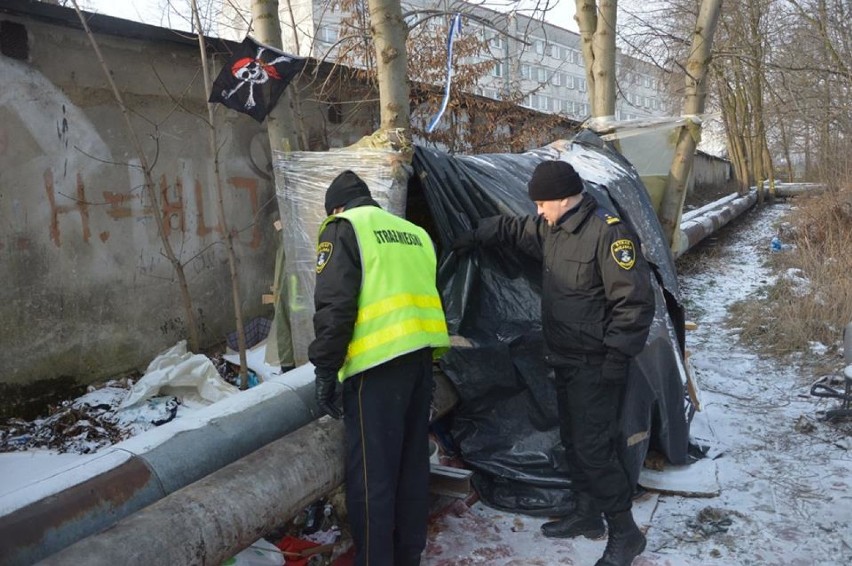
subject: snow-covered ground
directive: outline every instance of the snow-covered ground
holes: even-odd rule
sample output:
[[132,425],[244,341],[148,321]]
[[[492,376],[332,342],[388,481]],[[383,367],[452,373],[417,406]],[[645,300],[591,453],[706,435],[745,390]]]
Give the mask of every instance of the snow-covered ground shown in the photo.
[[[714,497],[688,497],[648,492],[635,502],[636,521],[647,531],[647,551],[634,561],[634,566],[762,565],[852,565],[852,439],[849,426],[833,426],[818,419],[818,412],[837,404],[834,400],[818,400],[808,394],[814,377],[773,360],[765,359],[738,343],[735,330],[725,324],[729,305],[753,295],[774,279],[763,263],[769,253],[774,221],[790,208],[780,204],[750,214],[717,245],[713,253],[700,255],[705,264],[698,274],[681,277],[683,297],[694,307],[687,317],[699,326],[687,334],[687,346],[701,390],[702,412],[697,414],[692,429],[694,437],[711,445],[710,456],[695,473],[715,472],[720,494]],[[492,510],[479,503],[468,508],[459,502],[432,523],[424,566],[593,564],[603,551],[605,541],[545,539],[538,530],[544,520]]]
[[[763,264],[770,251],[773,222],[789,209],[782,204],[752,213],[720,239],[712,253],[701,253],[697,259],[705,264],[693,274],[681,276],[682,294],[688,307],[688,318],[699,325],[687,335],[687,346],[701,391],[702,411],[697,413],[692,429],[693,437],[709,447],[709,458],[680,472],[692,480],[700,478],[719,492],[713,497],[686,497],[649,491],[635,502],[634,512],[649,541],[646,552],[634,561],[634,566],[762,565],[852,565],[852,424],[832,425],[819,420],[819,412],[836,405],[835,400],[820,400],[809,395],[810,384],[816,377],[761,356],[738,343],[735,329],[726,326],[729,305],[756,294],[774,278]],[[423,566],[512,565],[592,565],[602,553],[606,541],[545,539],[540,533],[541,519],[497,511],[478,503],[468,507],[458,500],[431,522]],[[51,474],[97,456],[61,454],[45,450],[0,454],[0,476],[4,477],[3,492],[17,489],[14,478],[32,480],[36,470],[49,469]],[[115,393],[109,389],[88,395],[90,400]],[[161,408],[145,405],[145,414]],[[116,403],[103,403],[109,412]],[[128,391],[122,388],[120,398],[124,399]]]

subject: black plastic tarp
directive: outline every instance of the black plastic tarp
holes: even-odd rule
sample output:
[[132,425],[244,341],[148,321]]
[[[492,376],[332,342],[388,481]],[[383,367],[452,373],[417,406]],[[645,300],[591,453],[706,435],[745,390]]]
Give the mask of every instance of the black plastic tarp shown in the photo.
[[439,283],[451,333],[471,344],[452,348],[441,361],[441,368],[456,386],[461,400],[453,414],[451,432],[465,462],[476,471],[473,482],[484,501],[494,507],[536,515],[557,514],[569,510],[572,498],[559,437],[553,373],[544,362],[540,314],[541,264],[512,250],[488,248],[460,257],[448,252],[455,237],[476,225],[479,219],[498,214],[535,215],[535,207],[527,195],[526,184],[537,164],[547,159],[561,159],[570,162],[583,177],[587,191],[633,227],[656,274],[657,311],[648,342],[631,370],[621,428],[626,442],[625,459],[633,479],[637,478],[649,447],[659,451],[673,464],[687,464],[688,424],[682,359],[683,343],[683,313],[679,304],[676,271],[657,218],[636,170],[610,146],[588,130],[569,141],[560,141],[524,154],[453,156],[417,146],[413,162],[416,181],[426,199],[442,250]]

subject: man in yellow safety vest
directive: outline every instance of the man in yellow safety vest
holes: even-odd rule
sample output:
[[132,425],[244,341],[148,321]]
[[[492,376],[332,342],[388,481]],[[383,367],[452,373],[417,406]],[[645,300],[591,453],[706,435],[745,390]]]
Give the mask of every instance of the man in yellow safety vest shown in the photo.
[[[317,403],[321,411],[335,418],[344,417],[346,499],[351,530],[356,550],[356,566],[418,566],[425,545],[428,510],[428,424],[432,386],[432,360],[450,345],[446,323],[435,281],[437,262],[434,247],[425,230],[378,207],[364,181],[350,170],[335,177],[324,196],[328,217],[321,226],[317,251],[314,329],[316,338],[309,347],[309,358],[315,367]],[[342,382],[342,408],[336,392]]]

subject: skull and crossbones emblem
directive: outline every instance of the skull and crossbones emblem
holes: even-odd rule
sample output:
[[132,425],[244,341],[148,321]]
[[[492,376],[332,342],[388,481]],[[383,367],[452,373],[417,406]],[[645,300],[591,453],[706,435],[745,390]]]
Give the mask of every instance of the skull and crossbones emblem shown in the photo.
[[281,76],[274,66],[279,63],[292,61],[292,57],[280,56],[270,61],[262,61],[262,54],[266,51],[266,47],[258,47],[256,57],[244,57],[235,62],[231,68],[231,73],[239,82],[231,91],[223,90],[222,97],[228,99],[248,84],[249,93],[245,105],[249,109],[255,107],[254,90],[255,85],[261,85],[269,81],[270,77],[277,80],[281,80]]

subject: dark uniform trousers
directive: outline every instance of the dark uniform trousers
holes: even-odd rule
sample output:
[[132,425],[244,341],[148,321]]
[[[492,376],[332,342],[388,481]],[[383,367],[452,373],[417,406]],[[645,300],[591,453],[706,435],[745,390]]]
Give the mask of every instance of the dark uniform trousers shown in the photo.
[[622,452],[619,440],[619,424],[620,408],[625,387],[623,383],[616,383],[603,380],[601,374],[601,360],[588,356],[579,356],[577,360],[569,365],[554,368],[560,426],[560,436],[566,452],[570,477],[574,491],[590,496],[601,511],[612,514],[631,509],[632,491],[626,470],[621,456]]
[[346,496],[350,526],[356,549],[355,566],[418,566],[425,546],[429,503],[428,489],[429,479],[428,423],[433,383],[431,349],[424,349],[395,359],[344,380],[343,388],[346,460],[345,465]]

